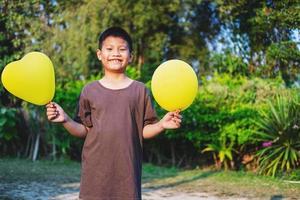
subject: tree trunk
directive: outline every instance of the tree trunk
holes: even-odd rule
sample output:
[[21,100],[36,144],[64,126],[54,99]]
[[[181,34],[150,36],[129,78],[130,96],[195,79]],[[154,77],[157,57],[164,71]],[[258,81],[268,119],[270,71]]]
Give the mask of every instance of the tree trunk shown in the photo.
[[180,159],[178,162],[176,166],[179,167],[180,167],[184,160],[186,156],[186,154],[184,154]]
[[55,162],[56,159],[56,149],[55,136],[52,135],[52,157]]
[[27,139],[26,147],[24,156],[27,157],[29,157],[30,153],[30,149],[31,141],[32,137],[31,139],[32,135],[30,133]]
[[172,165],[174,168],[176,164],[176,156],[175,149],[175,145],[173,141],[172,140],[170,145],[171,149],[171,153]]
[[141,70],[143,63],[144,65],[144,44],[142,39],[139,39],[139,42],[137,56],[137,62],[138,60],[137,67],[138,70],[141,74]]
[[38,155],[39,149],[40,138],[40,134],[39,132],[36,136],[34,148],[33,152],[32,161],[36,161]]
[[30,121],[30,117],[28,112],[29,111],[23,108],[20,108],[20,113],[21,113],[24,125],[22,126],[24,126],[22,131],[25,131],[26,129],[27,139],[27,140],[25,148],[24,156],[26,157],[30,157],[31,151],[31,147],[33,139],[33,135],[31,130]]
[[34,139],[34,134],[31,134],[31,135],[30,139],[31,137],[29,144],[30,148],[29,149],[29,153],[28,158],[31,159],[32,159],[33,155],[34,147],[35,137]]

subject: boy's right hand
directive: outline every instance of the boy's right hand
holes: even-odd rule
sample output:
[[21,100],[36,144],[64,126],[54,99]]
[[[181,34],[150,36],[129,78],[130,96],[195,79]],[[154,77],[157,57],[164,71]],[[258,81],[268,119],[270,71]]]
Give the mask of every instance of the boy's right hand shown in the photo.
[[48,120],[52,122],[58,122],[63,123],[67,121],[67,116],[62,108],[57,104],[53,102],[51,102],[46,105],[47,112],[46,110],[46,112]]

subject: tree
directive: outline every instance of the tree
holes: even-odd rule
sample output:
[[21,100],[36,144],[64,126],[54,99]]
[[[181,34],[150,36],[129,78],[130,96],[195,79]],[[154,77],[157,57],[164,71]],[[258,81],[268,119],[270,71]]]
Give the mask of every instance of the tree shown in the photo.
[[[269,66],[273,62],[272,66],[267,68],[271,71],[266,71],[260,67],[265,65],[266,53],[270,54],[271,49],[284,43],[292,41],[292,35],[294,30],[299,30],[300,22],[300,12],[299,1],[293,1],[285,0],[281,1],[273,0],[261,1],[257,0],[253,1],[247,0],[236,1],[232,0],[233,1],[215,1],[217,2],[221,20],[225,22],[230,29],[233,30],[233,42],[243,38],[242,42],[248,44],[249,50],[243,53],[249,54],[249,56],[243,56],[248,57],[249,65],[254,67],[253,72],[264,72],[268,74],[273,74],[278,69],[281,73],[286,83],[290,85],[290,79],[299,71],[295,70],[286,70],[290,66],[283,66],[278,59],[275,63],[272,61],[268,62]],[[298,64],[292,66],[294,69],[298,68]],[[291,50],[291,47],[287,50],[281,49],[287,52]],[[298,58],[294,58],[289,57],[288,59],[294,60]],[[291,55],[295,55],[298,53],[294,53]]]

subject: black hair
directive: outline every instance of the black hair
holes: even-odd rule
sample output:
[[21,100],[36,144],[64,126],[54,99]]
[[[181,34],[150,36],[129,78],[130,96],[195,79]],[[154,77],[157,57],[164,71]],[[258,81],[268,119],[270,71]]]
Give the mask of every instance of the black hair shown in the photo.
[[119,27],[110,27],[100,34],[99,41],[98,39],[99,49],[103,48],[102,47],[103,41],[108,37],[110,36],[119,37],[125,40],[128,44],[129,50],[131,54],[132,50],[132,40],[129,34],[123,29]]

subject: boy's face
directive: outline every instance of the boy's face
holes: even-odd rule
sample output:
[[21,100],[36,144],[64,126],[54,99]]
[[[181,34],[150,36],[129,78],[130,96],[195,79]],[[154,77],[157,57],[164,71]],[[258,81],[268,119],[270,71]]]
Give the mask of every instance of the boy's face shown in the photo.
[[125,70],[128,64],[132,60],[132,56],[129,50],[128,43],[123,39],[119,37],[109,36],[103,41],[102,46],[102,48],[97,50],[97,56],[99,60],[101,60],[102,63],[105,70],[106,71],[117,73],[123,73]]

